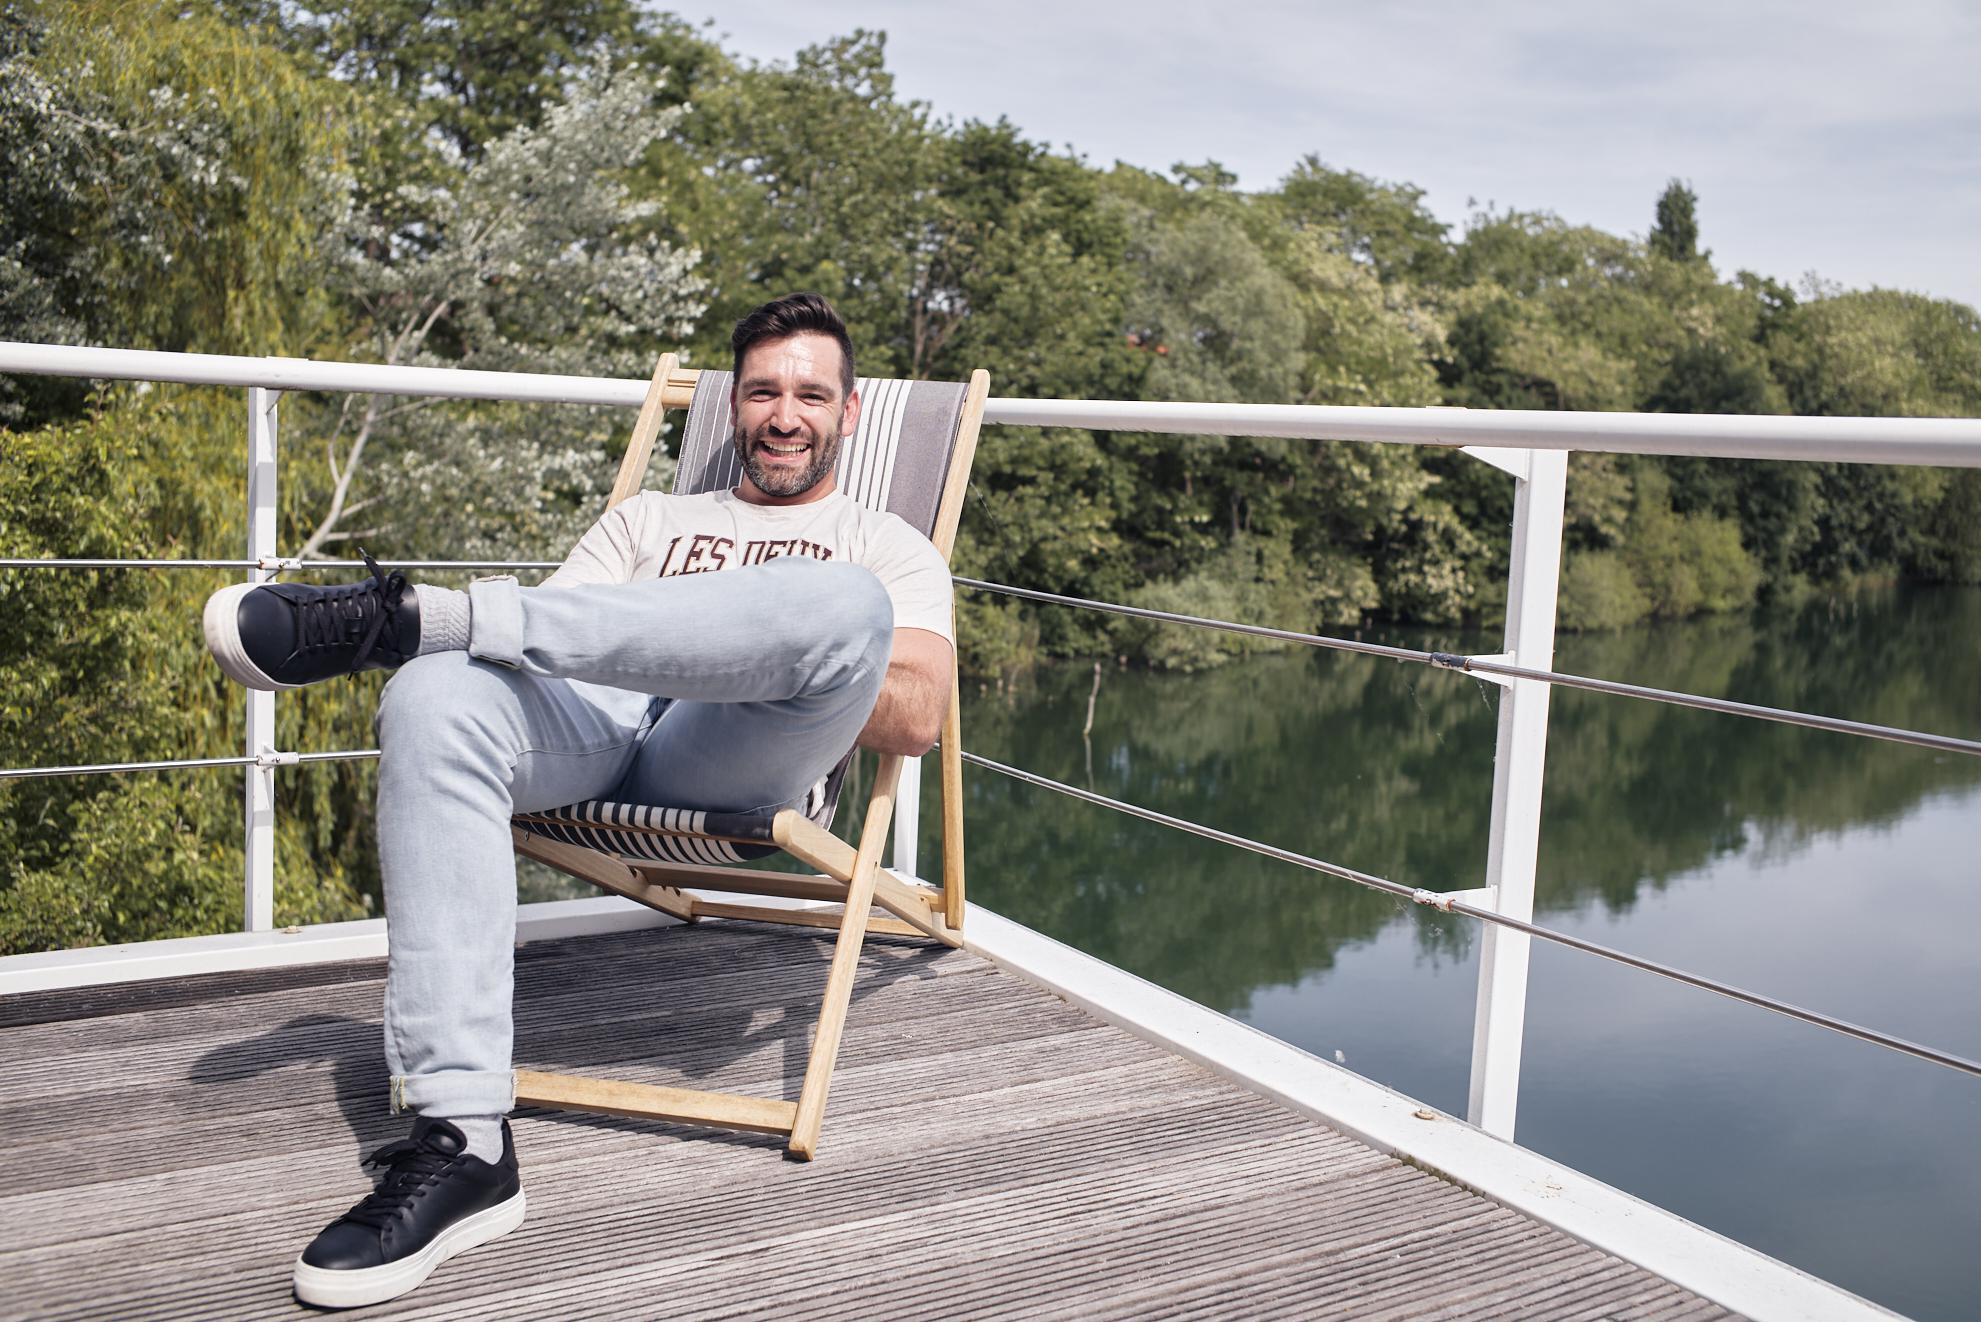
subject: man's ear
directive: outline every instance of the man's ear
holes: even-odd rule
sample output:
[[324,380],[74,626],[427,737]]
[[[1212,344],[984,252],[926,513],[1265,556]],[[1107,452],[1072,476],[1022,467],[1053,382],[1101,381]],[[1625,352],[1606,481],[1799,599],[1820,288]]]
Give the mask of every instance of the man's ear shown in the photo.
[[841,427],[841,437],[850,437],[856,430],[861,408],[861,398],[857,388],[848,394],[842,414]]

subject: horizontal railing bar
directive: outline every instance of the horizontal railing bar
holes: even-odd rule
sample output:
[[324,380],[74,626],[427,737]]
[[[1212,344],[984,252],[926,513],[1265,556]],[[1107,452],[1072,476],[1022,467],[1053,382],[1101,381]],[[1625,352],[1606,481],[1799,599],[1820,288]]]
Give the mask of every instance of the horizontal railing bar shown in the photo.
[[[1500,448],[1573,450],[1714,457],[1981,467],[1981,420],[1938,418],[1845,418],[1260,404],[992,398],[986,401],[985,422],[1007,425]],[[0,341],[0,372],[222,386],[636,407],[645,400],[646,380],[317,361],[308,359],[189,354]]]
[[253,357],[61,346],[0,341],[0,372],[298,391],[350,392],[528,402],[637,407],[643,402],[648,383],[640,379],[354,363],[281,357]]
[[[364,569],[363,561],[278,559],[267,562],[245,559],[144,559],[0,558],[0,569],[35,568],[105,569],[128,568],[163,569],[189,568],[246,570],[251,569],[278,569],[284,572],[335,569]],[[453,570],[492,569],[555,570],[562,562],[557,561],[378,560],[381,568]]]
[[986,423],[1144,432],[1397,443],[1451,448],[1528,449],[1725,458],[1981,467],[1981,420],[1954,418],[1882,418],[1590,412],[1534,410],[990,398],[985,411]]
[[[0,769],[0,780],[77,776],[82,775],[249,766],[262,764],[263,759],[249,756],[234,756],[221,758],[168,760],[65,766]],[[306,753],[282,757],[283,762],[308,763],[375,758],[381,755],[377,749]]]
[[953,581],[962,586],[1043,602],[1296,643],[1324,649],[1430,665],[1442,669],[1536,680],[1559,686],[1705,710],[1971,756],[1981,756],[1981,741],[1850,720],[1514,665],[1464,655],[1408,649],[1073,597],[958,576]]
[[1119,800],[963,751],[962,760],[1017,780],[1131,816],[1397,896],[1425,906],[1513,929],[1535,938],[1562,945],[1961,1072],[1981,1077],[1981,1062],[1889,1034],[1561,932],[1501,914],[1433,891],[1417,888]]

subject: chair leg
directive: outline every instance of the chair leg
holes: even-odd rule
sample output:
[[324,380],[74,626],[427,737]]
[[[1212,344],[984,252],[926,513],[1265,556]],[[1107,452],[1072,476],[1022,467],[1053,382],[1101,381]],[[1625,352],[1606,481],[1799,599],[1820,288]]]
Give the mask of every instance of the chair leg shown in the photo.
[[940,768],[944,921],[951,930],[960,933],[964,925],[965,904],[964,833],[960,717],[960,679],[953,666],[950,702],[941,726],[939,761]]
[[842,1036],[870,910],[880,855],[889,827],[901,764],[900,756],[884,755],[880,760],[856,859],[820,1010],[819,1019],[786,1152],[809,1161],[815,1154],[832,1073]]

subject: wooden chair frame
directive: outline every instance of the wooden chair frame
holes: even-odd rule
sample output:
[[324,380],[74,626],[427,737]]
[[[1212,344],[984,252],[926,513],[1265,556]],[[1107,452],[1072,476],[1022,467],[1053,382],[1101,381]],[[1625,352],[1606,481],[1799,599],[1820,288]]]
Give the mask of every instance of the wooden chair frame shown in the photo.
[[[775,845],[820,871],[814,878],[752,869],[629,860],[514,829],[515,848],[522,855],[689,923],[705,918],[735,918],[836,929],[837,937],[798,1102],[522,1070],[516,1071],[516,1103],[785,1135],[787,1154],[809,1161],[816,1153],[831,1075],[843,1033],[864,936],[869,932],[929,937],[959,947],[965,911],[959,682],[953,659],[949,706],[939,730],[943,884],[933,888],[881,868],[903,758],[881,755],[858,844],[849,844],[793,809],[778,813],[772,826]],[[660,356],[607,504],[608,509],[640,491],[666,409],[689,407],[700,372],[679,367],[675,353]],[[978,369],[970,378],[931,539],[947,562],[952,552],[988,390],[988,373]],[[686,887],[749,895],[837,903],[837,909],[783,908],[707,899]],[[894,918],[874,916],[876,904]]]

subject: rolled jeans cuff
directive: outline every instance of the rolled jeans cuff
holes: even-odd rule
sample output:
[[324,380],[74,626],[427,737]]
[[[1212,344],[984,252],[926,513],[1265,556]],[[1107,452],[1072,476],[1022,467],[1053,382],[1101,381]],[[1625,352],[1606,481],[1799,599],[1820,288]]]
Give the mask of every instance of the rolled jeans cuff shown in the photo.
[[513,1109],[515,1096],[515,1075],[513,1071],[484,1071],[450,1070],[428,1074],[392,1076],[390,1100],[392,1113],[412,1112],[436,1118],[451,1118],[505,1115]]
[[523,645],[523,617],[519,586],[514,576],[506,575],[473,581],[468,588],[472,615],[467,652],[474,658],[513,669],[521,667]]

